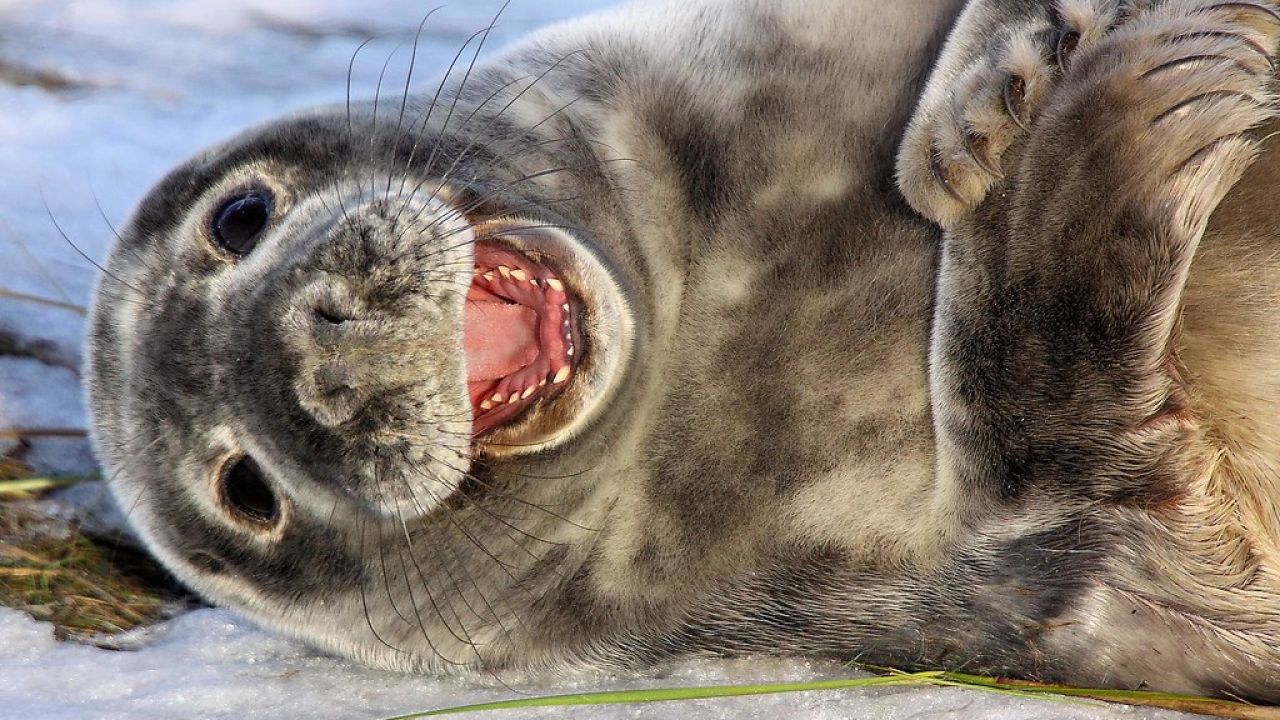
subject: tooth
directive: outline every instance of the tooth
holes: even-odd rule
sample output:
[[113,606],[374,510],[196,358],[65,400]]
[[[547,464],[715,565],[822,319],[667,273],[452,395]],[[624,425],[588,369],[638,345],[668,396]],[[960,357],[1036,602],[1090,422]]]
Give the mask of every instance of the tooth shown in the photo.
[[487,280],[490,281],[494,280],[494,275],[491,270],[490,272],[483,273],[482,277]]
[[524,281],[528,279],[527,273],[521,269],[518,268],[511,271],[511,276],[520,281]]
[[505,266],[500,265],[497,269],[504,278],[510,277],[512,273],[511,269]]
[[493,404],[489,400],[485,400],[480,403],[479,407],[483,410],[488,410],[492,408]]
[[574,348],[571,346],[567,348],[566,353],[567,356],[573,356],[574,354]]
[[569,376],[571,372],[571,368],[568,366],[564,366],[556,373],[552,381],[553,384],[559,384],[564,382]]
[[563,304],[562,305],[562,310],[566,312],[570,310],[569,306],[567,303]]
[[521,398],[517,393],[513,392],[509,397],[507,401],[509,404],[517,402]]
[[504,402],[504,396],[500,393],[495,393],[489,400],[494,403],[499,404]]
[[521,399],[527,399],[535,390],[533,386],[526,388],[520,396]]
[[557,291],[563,291],[564,287],[562,283],[558,279],[554,278],[547,278],[546,282],[548,286]]
[[529,280],[535,287],[539,287],[540,285],[539,281],[537,278],[533,278]]
[[547,380],[544,378],[539,382],[538,387],[543,387],[547,385]]

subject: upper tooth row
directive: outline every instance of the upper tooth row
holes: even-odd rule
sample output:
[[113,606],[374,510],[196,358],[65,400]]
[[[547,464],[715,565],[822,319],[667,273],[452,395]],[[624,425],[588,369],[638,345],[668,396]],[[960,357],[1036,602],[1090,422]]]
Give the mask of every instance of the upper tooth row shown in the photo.
[[[519,281],[527,281],[536,286],[540,284],[538,279],[530,276],[527,272],[519,268],[511,268],[500,264],[496,269],[503,278]],[[547,286],[556,291],[563,291],[564,287],[562,282],[555,278],[547,278],[543,281]],[[480,274],[485,279],[491,281],[495,279],[493,271],[484,272],[482,275],[477,268],[476,274]]]

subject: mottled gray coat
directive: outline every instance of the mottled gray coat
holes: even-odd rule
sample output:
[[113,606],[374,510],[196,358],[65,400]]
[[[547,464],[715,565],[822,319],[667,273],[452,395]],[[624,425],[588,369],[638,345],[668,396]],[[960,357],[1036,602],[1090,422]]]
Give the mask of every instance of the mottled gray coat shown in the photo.
[[[1271,4],[1171,0],[1156,7],[1100,1],[960,0],[682,0],[638,5],[550,30],[444,84],[353,108],[329,108],[255,129],[178,167],[143,202],[112,252],[93,313],[88,374],[97,445],[117,496],[154,552],[193,588],[274,628],[375,665],[416,670],[647,663],[689,653],[808,652],[906,667],[946,667],[1056,681],[1280,698],[1280,447],[1280,263],[1273,216],[1280,155],[1258,152],[1280,23]],[[459,335],[475,237],[491,237],[556,258],[583,307],[586,351],[563,396],[472,442]],[[209,242],[209,214],[244,187],[273,193],[272,219],[253,253],[235,259]],[[271,522],[250,522],[230,510],[221,479],[237,460],[250,457],[279,510]]]

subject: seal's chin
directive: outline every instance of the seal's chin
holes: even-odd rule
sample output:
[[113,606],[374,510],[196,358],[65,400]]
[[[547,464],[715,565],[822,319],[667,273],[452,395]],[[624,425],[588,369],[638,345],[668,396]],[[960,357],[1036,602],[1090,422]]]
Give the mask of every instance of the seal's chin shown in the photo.
[[545,260],[492,242],[478,242],[475,247],[475,268],[463,309],[463,345],[467,374],[468,393],[473,411],[473,435],[479,436],[518,417],[524,410],[536,403],[549,403],[562,393],[572,377],[580,356],[581,340],[577,311],[579,302],[556,269]]

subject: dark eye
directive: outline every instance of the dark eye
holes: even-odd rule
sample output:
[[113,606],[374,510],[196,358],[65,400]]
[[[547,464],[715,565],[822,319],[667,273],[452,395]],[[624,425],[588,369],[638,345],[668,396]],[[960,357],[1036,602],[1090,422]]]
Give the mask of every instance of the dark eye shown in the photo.
[[212,217],[211,232],[214,239],[221,247],[237,255],[244,255],[252,251],[269,220],[273,206],[272,199],[266,191],[254,191],[230,197]]
[[221,475],[219,490],[223,504],[240,519],[261,525],[273,525],[279,515],[279,504],[273,491],[264,479],[260,470],[253,460],[246,456],[234,461],[224,469]]

